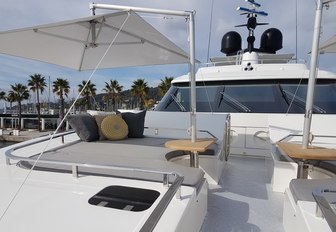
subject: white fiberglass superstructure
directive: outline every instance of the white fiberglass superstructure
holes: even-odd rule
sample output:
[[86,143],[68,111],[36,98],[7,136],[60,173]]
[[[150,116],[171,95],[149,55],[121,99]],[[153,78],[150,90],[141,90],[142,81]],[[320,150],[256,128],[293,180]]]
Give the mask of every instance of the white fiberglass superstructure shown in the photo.
[[[221,50],[227,56],[212,58],[210,64],[203,65],[196,71],[196,108],[198,112],[231,113],[231,124],[233,135],[231,148],[235,154],[254,155],[260,155],[264,156],[270,154],[269,118],[274,114],[291,115],[301,115],[305,113],[306,107],[306,100],[310,70],[305,63],[301,62],[292,54],[282,54],[277,52],[282,48],[282,34],[277,28],[269,28],[262,33],[260,48],[254,48],[254,44],[250,42],[247,49],[241,49],[241,37],[236,31],[230,31],[223,36]],[[334,115],[336,111],[336,74],[328,71],[318,70],[316,75],[314,101],[312,108],[312,112],[317,120],[324,115]],[[169,90],[155,108],[156,111],[179,111],[188,112],[190,108],[190,94],[189,73],[174,79]],[[248,41],[254,41],[253,31],[259,24],[250,17],[248,23],[240,26],[246,26],[249,31]]]
[[[335,184],[336,164],[331,160],[311,162],[305,159],[291,158],[279,144],[290,142],[299,144],[301,140],[309,71],[304,64],[291,63],[292,54],[273,54],[282,47],[278,29],[266,30],[263,45],[258,49],[254,48],[254,30],[258,24],[256,20],[256,15],[267,15],[254,0],[248,0],[250,8],[238,8],[248,14],[247,27],[249,31],[248,48],[243,50],[236,43],[239,38],[236,33],[227,33],[222,50],[230,56],[212,59],[214,65],[200,68],[195,75],[193,32],[193,12],[153,10],[161,14],[177,14],[187,17],[190,28],[190,54],[185,53],[143,20],[136,12],[149,12],[149,9],[91,4],[92,13],[99,7],[123,10],[120,12],[62,23],[0,33],[0,41],[15,45],[3,48],[3,53],[55,63],[66,61],[57,59],[61,48],[66,52],[71,45],[79,49],[80,57],[70,66],[80,69],[96,58],[102,56],[97,68],[111,66],[126,66],[127,58],[134,65],[182,62],[190,63],[190,74],[174,79],[172,87],[154,111],[135,113],[123,112],[120,117],[126,121],[132,119],[128,125],[128,137],[118,141],[100,140],[98,121],[91,114],[67,116],[68,121],[82,123],[75,131],[63,132],[13,145],[0,150],[0,231],[7,231],[118,231],[303,231],[332,231],[334,215],[322,217],[312,194],[318,198],[325,193],[320,188],[326,189]],[[335,151],[335,91],[336,74],[319,70],[316,85],[315,101],[312,108],[314,119],[312,123],[310,141],[314,147],[322,146],[329,151]],[[60,48],[33,52],[21,40],[23,35],[33,40],[28,42],[30,46],[37,46],[51,40]],[[82,28],[86,39],[77,39],[74,28]],[[92,133],[80,129],[93,125],[95,129],[95,139],[91,140]],[[129,134],[131,129],[142,134],[138,137],[133,137]],[[122,53],[122,59],[114,60],[116,52]],[[119,51],[119,45],[127,47],[125,51]],[[149,55],[148,60],[142,58],[142,54]],[[120,131],[120,124],[112,128]],[[21,46],[15,47],[17,40]]]

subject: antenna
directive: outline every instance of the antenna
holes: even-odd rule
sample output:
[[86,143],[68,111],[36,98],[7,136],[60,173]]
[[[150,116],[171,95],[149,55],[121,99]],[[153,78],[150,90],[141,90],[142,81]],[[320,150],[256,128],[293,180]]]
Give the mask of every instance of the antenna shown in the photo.
[[245,12],[242,14],[255,14],[255,16],[258,15],[264,16],[268,16],[268,13],[264,12],[265,11],[261,11],[257,10],[261,7],[261,4],[258,3],[253,0],[244,0],[250,4],[249,8],[241,7],[236,8],[238,9],[236,10]]
[[256,7],[261,7],[261,4],[258,3],[253,0],[246,0],[244,1],[248,2]]
[[238,7],[237,10],[239,11],[243,11],[242,15],[243,14],[247,14],[247,16],[248,20],[246,24],[238,25],[235,27],[241,27],[246,26],[249,31],[249,35],[247,39],[248,45],[248,52],[250,53],[253,51],[255,51],[254,46],[255,39],[254,32],[255,28],[259,25],[266,25],[269,23],[257,23],[257,15],[266,16],[269,14],[267,12],[257,10],[261,7],[261,5],[253,0],[244,0],[249,3],[249,8],[242,7]]
[[238,7],[237,10],[239,11],[243,11],[244,13],[253,14],[264,16],[269,16],[267,15],[269,14],[264,11],[258,11],[254,9],[250,9],[243,7]]

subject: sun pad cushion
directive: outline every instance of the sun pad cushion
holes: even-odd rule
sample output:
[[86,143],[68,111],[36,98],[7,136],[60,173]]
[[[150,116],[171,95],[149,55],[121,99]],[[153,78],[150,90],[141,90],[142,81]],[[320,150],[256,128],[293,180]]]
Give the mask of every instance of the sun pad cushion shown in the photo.
[[68,121],[70,125],[75,131],[82,141],[86,141],[88,142],[98,140],[99,136],[98,129],[96,121],[94,117],[87,113],[82,114],[70,115],[68,117]]

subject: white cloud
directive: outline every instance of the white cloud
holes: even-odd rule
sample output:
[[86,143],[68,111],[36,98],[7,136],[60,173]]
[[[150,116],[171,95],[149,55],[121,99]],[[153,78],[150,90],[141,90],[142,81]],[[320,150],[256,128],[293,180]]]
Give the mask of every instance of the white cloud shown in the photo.
[[[261,26],[257,28],[255,47],[259,47],[259,38],[263,31],[270,27],[275,27],[282,30],[284,41],[282,53],[294,53],[297,45],[299,58],[308,59],[308,54],[311,48],[311,42],[315,10],[315,0],[297,0],[298,6],[298,42],[295,41],[296,26],[295,21],[296,16],[295,5],[296,1],[291,0],[275,1],[260,0],[263,10],[269,13],[269,17],[259,17],[258,22],[269,22],[270,26]],[[55,1],[47,0],[13,0],[9,1],[0,0],[2,11],[0,15],[0,31],[25,27],[81,17],[90,16],[88,0],[59,0]],[[69,79],[72,87],[77,88],[78,83],[89,76],[89,72],[78,72],[51,65],[3,56],[0,56],[0,83],[2,89],[8,89],[10,84],[26,81],[32,73],[41,73],[54,79],[61,77]],[[104,1],[104,3],[167,9],[196,10],[196,55],[198,59],[205,62],[207,54],[209,30],[211,0],[149,0],[145,1],[127,0]],[[237,6],[246,6],[245,1],[230,0],[214,0],[213,20],[210,53],[210,57],[223,55],[219,51],[222,36],[228,31],[235,30],[241,33],[245,47],[247,32],[246,28],[235,28],[234,25],[246,23],[246,16],[240,16],[236,10]],[[105,81],[115,78],[126,88],[130,87],[133,81],[138,78],[145,78],[151,86],[157,85],[161,79],[167,76],[176,76],[184,74],[186,70],[186,66],[166,67],[159,66],[152,68],[143,68],[121,69],[106,71],[99,71],[93,81],[97,86],[98,92],[102,89]],[[146,20],[157,26],[160,31],[180,46],[187,50],[188,46],[186,42],[187,36],[185,19],[159,19],[147,16]],[[336,4],[333,4],[333,8],[325,12],[323,20],[324,24],[322,40],[336,33]],[[332,70],[335,65],[327,59],[321,59],[321,67]],[[105,12],[97,9],[97,14]]]

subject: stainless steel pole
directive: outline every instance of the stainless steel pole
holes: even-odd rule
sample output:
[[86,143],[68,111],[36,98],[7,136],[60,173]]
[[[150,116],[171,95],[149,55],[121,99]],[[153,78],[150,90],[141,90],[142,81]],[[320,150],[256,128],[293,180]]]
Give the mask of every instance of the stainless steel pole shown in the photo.
[[192,131],[191,138],[192,142],[196,142],[197,137],[196,120],[196,88],[195,67],[195,35],[194,16],[194,12],[191,12],[189,16],[189,36],[190,56],[190,79],[191,85],[190,83],[191,91],[191,133]]
[[305,150],[308,147],[312,116],[313,108],[313,102],[315,86],[315,82],[317,71],[317,65],[319,53],[319,44],[321,28],[321,24],[323,5],[323,0],[317,0],[317,7],[315,15],[315,20],[313,38],[311,54],[310,68],[308,84],[307,92],[306,105],[305,113],[304,118],[303,135],[302,146]]
[[192,13],[189,11],[182,11],[170,10],[166,10],[150,8],[146,8],[129,6],[121,6],[117,5],[103,4],[92,3],[90,4],[90,8],[91,10],[98,9],[104,9],[119,10],[123,10],[127,11],[131,10],[135,12],[149,13],[156,14],[174,15],[177,16],[187,16],[187,17]]
[[190,52],[189,50],[190,55],[189,62],[189,72],[191,84],[191,114],[191,142],[195,142],[197,138],[196,119],[196,89],[195,66],[195,29],[194,16],[195,12],[191,11],[185,11],[167,10],[148,8],[135,7],[127,6],[122,6],[105,4],[101,4],[91,3],[90,8],[93,15],[96,9],[125,10],[129,11],[130,10],[137,12],[157,14],[173,15],[178,16],[188,17],[189,21],[189,46]]

